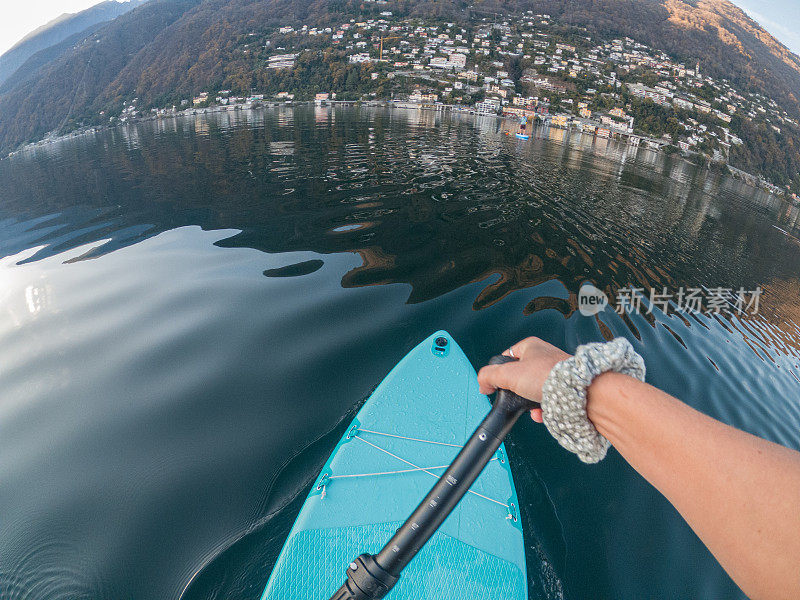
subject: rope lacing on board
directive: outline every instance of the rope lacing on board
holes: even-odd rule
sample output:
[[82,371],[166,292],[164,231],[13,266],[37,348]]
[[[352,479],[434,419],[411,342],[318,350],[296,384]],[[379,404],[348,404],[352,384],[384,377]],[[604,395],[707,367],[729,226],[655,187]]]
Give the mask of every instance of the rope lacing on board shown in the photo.
[[[422,443],[457,448],[463,448],[461,445],[447,443],[403,436],[370,430],[353,428],[348,434],[349,439],[358,439],[372,447],[410,466],[412,468],[396,470],[368,473],[333,475],[334,474],[325,475],[316,489],[321,490],[321,499],[325,499],[327,482],[336,479],[373,477],[416,472],[424,472],[440,480],[440,476],[433,472],[435,470],[446,469],[450,464],[425,467],[419,466],[367,440],[358,434],[364,433]],[[469,493],[506,508],[509,512],[506,519],[516,521],[515,506],[492,498],[470,489]],[[501,453],[501,457],[494,457],[489,462],[500,460],[501,464],[505,462],[504,458]]]

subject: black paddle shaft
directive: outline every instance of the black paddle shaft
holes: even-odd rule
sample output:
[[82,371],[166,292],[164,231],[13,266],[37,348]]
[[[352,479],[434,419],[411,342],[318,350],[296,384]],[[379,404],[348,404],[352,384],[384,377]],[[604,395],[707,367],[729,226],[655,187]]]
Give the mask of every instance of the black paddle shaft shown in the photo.
[[[436,531],[466,493],[490,460],[519,417],[540,404],[521,397],[507,390],[498,390],[491,410],[466,443],[451,464],[424,499],[377,555],[362,554],[352,562],[346,572],[348,578],[330,600],[378,600],[384,597],[398,581],[401,572]],[[505,356],[494,356],[489,364],[503,364],[517,359]]]

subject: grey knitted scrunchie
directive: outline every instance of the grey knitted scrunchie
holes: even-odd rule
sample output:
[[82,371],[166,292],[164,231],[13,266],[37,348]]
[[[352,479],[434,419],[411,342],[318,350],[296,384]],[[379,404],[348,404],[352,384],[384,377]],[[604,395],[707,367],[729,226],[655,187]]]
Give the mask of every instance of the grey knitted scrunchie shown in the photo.
[[587,390],[593,379],[604,372],[613,371],[625,374],[644,381],[645,367],[642,357],[636,353],[629,341],[624,338],[617,338],[607,343],[591,343],[579,346],[574,356],[556,364],[544,382],[541,406],[545,425],[553,437],[566,449],[577,454],[583,463],[597,463],[605,457],[610,443],[597,430],[588,418],[586,410]]

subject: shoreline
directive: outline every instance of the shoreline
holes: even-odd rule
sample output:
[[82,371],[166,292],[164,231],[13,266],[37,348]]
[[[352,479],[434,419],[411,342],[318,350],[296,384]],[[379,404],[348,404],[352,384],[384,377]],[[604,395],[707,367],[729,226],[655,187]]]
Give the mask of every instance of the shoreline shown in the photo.
[[[28,143],[0,158],[2,160],[67,140],[116,129],[126,126],[177,118],[184,118],[193,116],[284,107],[314,106],[319,107],[332,106],[376,107],[456,114],[466,114],[477,117],[495,118],[502,121],[518,121],[520,116],[480,112],[469,106],[442,104],[425,104],[391,100],[326,100],[322,102],[312,100],[304,101],[286,100],[288,101],[261,101],[253,103],[241,103],[225,105],[215,105],[199,108],[192,107],[179,111],[135,117],[114,124],[90,126],[82,128],[57,136],[48,136],[35,142]],[[533,127],[556,128],[569,133],[573,132],[637,148],[642,148],[659,153],[665,153],[664,148],[671,145],[647,136],[631,133],[625,133],[630,139],[637,138],[639,143],[628,143],[621,138],[622,132],[611,132],[608,136],[583,131],[572,123],[563,126],[552,124],[552,116],[548,115],[549,119],[539,116],[533,120]],[[732,166],[728,162],[716,161],[706,155],[678,150],[677,154],[682,159],[699,167],[689,159],[689,156],[702,156],[712,163],[728,169],[727,175],[752,187],[780,197],[793,204],[800,205],[798,201],[789,196],[785,190],[757,176]]]

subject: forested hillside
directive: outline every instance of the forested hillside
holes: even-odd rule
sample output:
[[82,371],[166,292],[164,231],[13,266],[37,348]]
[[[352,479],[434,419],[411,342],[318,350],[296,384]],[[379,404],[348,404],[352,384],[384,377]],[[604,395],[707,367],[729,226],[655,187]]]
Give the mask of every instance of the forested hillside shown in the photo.
[[39,69],[0,96],[0,148],[8,150],[22,142],[39,138],[51,131],[73,127],[83,119],[91,108],[108,100],[110,85],[133,57],[154,41],[162,31],[174,23],[189,9],[199,4],[199,0],[152,0],[146,4],[121,16],[81,41],[68,53],[42,65]]
[[31,57],[41,51],[60,44],[65,40],[79,34],[100,23],[106,23],[146,2],[148,0],[131,0],[127,2],[119,2],[112,0],[108,0],[76,14],[66,13],[32,32],[0,57],[0,85]]
[[[382,97],[384,78],[370,86],[363,68],[348,64],[347,56],[320,37],[309,48],[315,53],[302,55],[293,69],[269,70],[264,55],[247,51],[247,36],[276,36],[276,47],[280,47],[279,26],[326,27],[349,21],[376,18],[387,10],[395,20],[414,17],[468,25],[482,18],[512,21],[527,11],[550,15],[553,25],[565,39],[581,44],[587,34],[598,40],[627,36],[662,51],[690,66],[700,62],[705,73],[777,102],[793,119],[800,118],[800,60],[727,0],[451,0],[391,0],[381,4],[349,0],[151,0],[107,24],[97,26],[31,57],[20,72],[0,88],[0,150],[7,151],[52,132],[65,131],[83,125],[108,123],[108,115],[119,114],[124,102],[139,98],[138,107],[165,106],[203,92],[227,88],[244,95],[254,90],[271,91],[281,87],[306,99],[315,90],[367,90]],[[796,177],[800,158],[800,134],[787,127],[782,131],[740,119],[731,124],[732,131],[747,143],[730,151],[735,165],[786,185]],[[521,70],[518,62],[510,65],[518,77]]]

